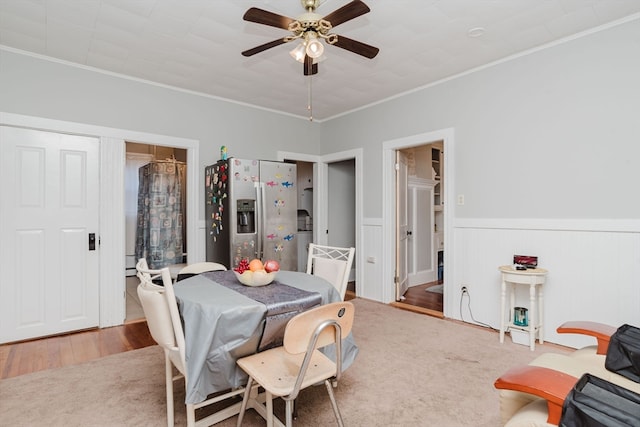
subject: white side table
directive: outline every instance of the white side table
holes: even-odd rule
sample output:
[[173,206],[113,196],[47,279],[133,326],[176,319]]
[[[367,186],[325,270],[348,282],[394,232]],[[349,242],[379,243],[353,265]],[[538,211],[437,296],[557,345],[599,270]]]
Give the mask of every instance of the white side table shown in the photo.
[[[511,266],[499,266],[502,275],[501,292],[501,313],[500,336],[500,343],[504,343],[504,335],[506,331],[513,329],[528,332],[529,336],[530,349],[533,351],[535,347],[536,332],[538,336],[540,344],[544,343],[543,334],[543,291],[542,286],[544,283],[548,271],[540,268],[523,270],[517,270]],[[514,324],[513,318],[515,305],[515,285],[529,285],[529,299],[530,303],[528,325],[526,326],[521,326]],[[506,297],[507,287],[510,292],[510,304],[508,313],[505,312],[506,308]]]

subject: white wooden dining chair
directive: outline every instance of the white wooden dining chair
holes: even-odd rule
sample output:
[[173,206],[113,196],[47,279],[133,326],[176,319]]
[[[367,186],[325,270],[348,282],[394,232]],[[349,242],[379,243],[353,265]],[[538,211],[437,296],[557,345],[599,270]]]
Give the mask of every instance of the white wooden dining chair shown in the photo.
[[206,272],[215,271],[224,271],[228,269],[223,264],[212,262],[199,262],[197,263],[189,264],[181,269],[177,274],[176,282],[182,280],[192,276]]
[[[351,302],[334,302],[300,313],[290,320],[285,329],[283,345],[239,359],[237,363],[249,376],[238,420],[237,427],[241,426],[253,383],[258,383],[265,391],[266,418],[268,427],[274,426],[273,397],[282,397],[286,403],[286,427],[292,427],[294,401],[302,389],[324,381],[338,425],[343,427],[343,422],[338,408],[333,390],[341,376],[342,368],[342,338],[349,334],[353,326],[355,308]],[[335,362],[318,350],[330,344],[335,344]]]
[[[148,327],[153,338],[164,351],[165,359],[165,370],[167,410],[167,423],[169,427],[174,427],[174,408],[173,385],[174,381],[184,377],[185,389],[188,381],[185,358],[185,339],[177,303],[174,292],[169,267],[158,270],[150,270],[146,261],[143,257],[136,265],[137,275],[140,280],[137,291],[147,322]],[[236,414],[239,406],[226,408],[196,422],[194,410],[243,393],[244,389],[237,389],[196,404],[186,404],[187,423],[188,427],[197,426],[209,426]],[[157,278],[161,278],[164,286],[159,286],[152,281]],[[179,373],[174,375],[174,365]]]
[[338,291],[342,300],[344,300],[350,272],[354,257],[355,247],[347,248],[327,246],[310,243],[309,246],[306,273],[315,275],[323,278],[333,284]]

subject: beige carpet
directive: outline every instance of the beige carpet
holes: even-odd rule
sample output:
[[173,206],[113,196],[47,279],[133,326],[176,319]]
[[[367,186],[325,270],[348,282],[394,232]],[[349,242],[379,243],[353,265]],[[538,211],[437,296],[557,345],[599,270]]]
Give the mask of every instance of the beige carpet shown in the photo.
[[[344,375],[335,393],[346,426],[416,426],[463,427],[500,426],[497,391],[493,387],[494,380],[509,367],[528,362],[543,352],[564,352],[561,347],[538,344],[534,353],[528,347],[512,343],[508,337],[501,346],[496,332],[406,311],[369,301],[356,299],[356,321],[353,334],[361,351],[355,363]],[[75,366],[44,371],[0,381],[0,426],[166,426],[163,355],[161,349],[155,346],[107,357]],[[294,424],[301,426],[333,426],[335,422],[324,387],[314,387],[302,393],[298,401],[299,418]],[[185,425],[183,392],[176,395],[176,425]],[[253,411],[248,411],[244,426],[263,426],[267,424]],[[218,425],[235,426],[236,416]],[[283,406],[279,400],[276,404],[276,413],[282,413]]]

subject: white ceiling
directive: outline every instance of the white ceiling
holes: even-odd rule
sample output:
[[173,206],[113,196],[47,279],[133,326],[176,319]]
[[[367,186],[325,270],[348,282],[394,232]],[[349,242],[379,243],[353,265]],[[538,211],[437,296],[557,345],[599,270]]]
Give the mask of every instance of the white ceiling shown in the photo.
[[[309,78],[303,77],[302,66],[287,55],[293,44],[282,45],[248,58],[241,56],[240,52],[287,35],[287,31],[243,21],[242,16],[249,7],[256,7],[294,18],[304,11],[299,0],[0,0],[0,45],[98,69],[303,117],[307,116]],[[327,60],[319,64],[319,73],[312,78],[313,119],[322,120],[362,107],[524,51],[621,19],[638,19],[640,11],[640,0],[364,0],[372,11],[336,27],[332,32],[381,48],[378,56],[371,60],[333,46],[326,48]],[[316,11],[323,16],[346,4],[349,0],[324,0]],[[468,36],[468,30],[483,27],[484,35],[474,38]]]

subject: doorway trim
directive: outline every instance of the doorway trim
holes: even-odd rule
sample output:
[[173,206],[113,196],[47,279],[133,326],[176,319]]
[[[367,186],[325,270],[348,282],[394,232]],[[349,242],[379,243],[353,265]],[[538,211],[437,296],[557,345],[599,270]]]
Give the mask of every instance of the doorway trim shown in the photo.
[[317,156],[299,153],[278,151],[277,156],[278,161],[289,160],[295,160],[313,162],[314,197],[313,204],[314,214],[313,241],[319,244],[327,244],[327,238],[326,233],[321,233],[320,230],[326,230],[328,226],[328,164],[346,160],[355,160],[355,247],[356,295],[363,295],[363,263],[361,234],[363,205],[363,149],[359,148]]
[[0,112],[0,124],[5,125],[63,133],[91,136],[100,138],[100,262],[99,285],[100,311],[99,325],[101,328],[123,324],[126,315],[125,296],[126,291],[125,276],[125,253],[124,170],[126,154],[125,141],[187,149],[187,254],[189,262],[204,259],[204,253],[201,253],[197,232],[198,216],[200,200],[199,194],[199,140],[188,139],[148,133],[17,114]]
[[444,201],[445,209],[444,220],[445,261],[444,265],[445,285],[443,313],[447,318],[454,292],[450,291],[453,285],[447,278],[452,278],[454,245],[453,237],[454,199],[453,193],[454,185],[454,128],[446,128],[434,131],[391,140],[383,142],[383,219],[382,223],[383,233],[383,259],[387,261],[383,263],[382,294],[385,302],[390,303],[395,301],[395,285],[394,281],[395,269],[395,248],[396,234],[395,225],[396,221],[395,162],[395,151],[428,144],[443,140],[445,188]]

